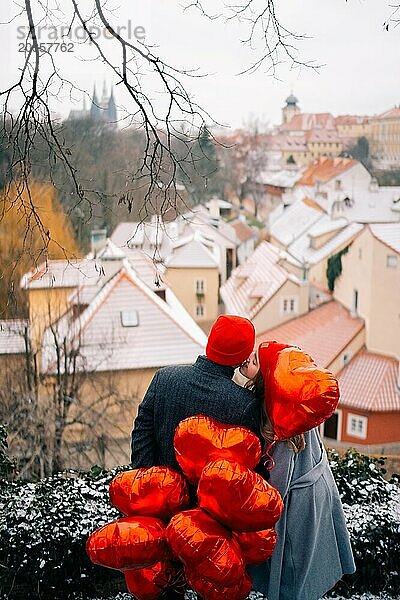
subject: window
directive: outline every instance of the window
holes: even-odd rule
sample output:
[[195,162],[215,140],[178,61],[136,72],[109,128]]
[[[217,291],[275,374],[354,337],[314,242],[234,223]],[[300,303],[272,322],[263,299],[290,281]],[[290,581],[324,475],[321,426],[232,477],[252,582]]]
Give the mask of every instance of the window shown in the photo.
[[349,352],[343,354],[343,366],[347,365],[350,362],[351,358],[351,353]]
[[367,421],[368,421],[367,417],[362,416],[350,413],[349,412],[347,419],[347,434],[356,437],[363,439],[366,439],[367,435]]
[[203,279],[199,279],[197,280],[196,281],[196,294],[204,294],[205,290],[205,283]]
[[202,304],[197,304],[196,307],[196,317],[199,318],[204,317],[204,305]]
[[297,305],[297,297],[286,297],[282,299],[282,314],[286,315],[297,314],[298,310]]
[[353,298],[352,311],[351,311],[353,316],[356,316],[358,313],[358,304],[359,300],[358,295],[358,290],[353,290]]
[[335,190],[337,191],[341,190],[342,186],[342,183],[340,179],[336,179],[338,180],[335,180]]
[[397,268],[398,261],[398,257],[395,255],[387,255],[386,260],[386,266],[389,268]]
[[139,318],[138,311],[136,310],[129,309],[127,310],[122,310],[120,314],[121,316],[121,323],[123,327],[137,327],[139,324]]

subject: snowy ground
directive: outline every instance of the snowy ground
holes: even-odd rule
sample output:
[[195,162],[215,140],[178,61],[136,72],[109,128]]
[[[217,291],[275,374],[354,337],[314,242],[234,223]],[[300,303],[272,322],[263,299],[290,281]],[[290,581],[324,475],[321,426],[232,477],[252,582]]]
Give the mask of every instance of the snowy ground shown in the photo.
[[[348,600],[400,600],[400,596],[392,597],[394,596],[389,596],[383,593],[379,595],[375,595],[368,593],[363,594],[357,594],[353,596]],[[106,599],[96,599],[99,600],[132,600],[132,596],[130,594],[120,593],[118,595],[110,597]],[[247,600],[266,600],[264,596],[258,593],[252,592]],[[185,600],[196,600],[197,596],[192,592],[188,592],[185,597]],[[342,596],[333,596],[331,600],[345,600]]]

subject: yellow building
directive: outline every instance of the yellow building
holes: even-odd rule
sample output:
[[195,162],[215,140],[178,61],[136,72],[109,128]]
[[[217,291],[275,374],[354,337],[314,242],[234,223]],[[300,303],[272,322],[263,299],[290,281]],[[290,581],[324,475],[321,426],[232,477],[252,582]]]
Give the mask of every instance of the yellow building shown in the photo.
[[167,268],[165,274],[166,280],[177,297],[194,320],[207,332],[218,315],[219,281],[218,263],[211,252],[199,240],[194,239],[175,248],[172,254],[166,261]]
[[400,359],[400,223],[370,224],[354,239],[347,253],[342,256],[342,273],[335,282],[334,296],[355,315],[359,315],[364,319],[366,326],[366,346],[369,351]]
[[377,167],[385,169],[400,169],[400,107],[397,106],[377,116],[370,119],[370,129],[368,139],[370,143],[370,153]]
[[128,463],[130,458],[130,434],[138,406],[156,370],[163,366],[192,363],[198,355],[204,352],[206,336],[193,320],[170,288],[155,281],[151,261],[142,253],[138,252],[135,259],[111,260],[85,259],[81,270],[67,262],[53,261],[24,277],[23,283],[28,295],[31,328],[36,340],[36,357],[40,375],[39,401],[44,412],[49,435],[56,430],[56,420],[67,419],[62,434],[63,466],[85,468],[96,463],[107,467]]

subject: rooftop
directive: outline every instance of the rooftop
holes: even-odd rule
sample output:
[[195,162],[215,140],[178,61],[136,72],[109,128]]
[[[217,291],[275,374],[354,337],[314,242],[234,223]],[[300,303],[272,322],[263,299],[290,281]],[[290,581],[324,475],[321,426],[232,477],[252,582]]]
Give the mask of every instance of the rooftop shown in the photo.
[[293,116],[288,123],[281,126],[281,130],[294,131],[307,131],[313,129],[335,129],[335,119],[331,113],[298,113]]
[[165,264],[168,268],[218,268],[218,264],[211,251],[206,248],[199,240],[192,237],[187,243],[180,245],[174,249],[172,254],[166,259]]
[[400,222],[395,223],[373,224],[369,225],[371,231],[375,238],[382,242],[388,246],[396,252],[400,254]]
[[298,183],[299,185],[314,186],[317,180],[327,182],[331,180],[342,173],[358,164],[358,161],[346,158],[339,158],[323,157],[318,159],[306,169]]
[[235,221],[230,223],[234,229],[235,230],[238,241],[242,242],[246,242],[254,237],[254,234],[252,228],[245,223],[244,223],[240,220]]
[[[206,337],[171,291],[167,288],[165,302],[140,280],[127,262],[122,269],[102,287],[84,311],[76,319],[70,311],[52,326],[60,337],[67,340],[68,347],[78,349],[80,365],[89,371],[114,371],[147,368],[156,368],[167,365],[190,364],[205,349]],[[51,330],[47,329],[44,334],[42,360],[42,369],[46,372],[53,372],[55,366],[54,341]]]
[[291,320],[275,328],[265,331],[257,337],[257,344],[270,340],[297,345],[310,355],[318,365],[327,369],[335,359],[351,341],[364,327],[364,321],[360,318],[353,318],[348,310],[336,301],[330,301],[304,315]]
[[269,230],[270,235],[280,242],[283,246],[287,247],[302,234],[309,230],[312,225],[317,222],[324,216],[324,210],[314,203],[312,205],[305,199],[296,202],[284,209],[283,213],[270,225]]
[[[314,232],[314,226],[311,227],[291,244],[287,248],[287,252],[297,260],[302,263],[306,262],[311,265],[315,264],[337,252],[339,248],[347,244],[362,230],[364,226],[358,223],[353,223],[343,226],[342,221],[344,220],[339,220],[340,225],[335,234],[335,229],[329,230],[329,223],[333,224],[331,219],[326,214],[322,220],[316,223]],[[323,234],[325,228],[325,233],[331,232],[332,236],[328,241],[318,248],[313,248],[311,244],[311,237],[317,237]]]
[[367,411],[400,411],[400,393],[397,382],[399,363],[395,359],[362,350],[343,369],[338,376],[341,393],[341,403],[348,408],[355,408]]
[[299,279],[285,270],[279,263],[286,257],[286,253],[278,249],[267,241],[260,243],[252,255],[241,265],[232,271],[231,276],[221,288],[221,296],[225,305],[225,309],[228,314],[235,314],[252,319],[288,279],[302,285]]
[[24,320],[0,320],[0,355],[5,354],[22,354],[26,352],[25,339],[25,333],[28,327],[28,321]]
[[81,285],[96,285],[104,274],[102,270],[100,261],[94,260],[91,258],[82,258],[84,259],[58,260],[51,260],[44,263],[24,275],[21,280],[21,287],[28,289],[57,288],[70,288],[77,287]]
[[394,107],[382,113],[375,118],[379,119],[388,119],[395,118],[400,119],[400,106],[394,106]]

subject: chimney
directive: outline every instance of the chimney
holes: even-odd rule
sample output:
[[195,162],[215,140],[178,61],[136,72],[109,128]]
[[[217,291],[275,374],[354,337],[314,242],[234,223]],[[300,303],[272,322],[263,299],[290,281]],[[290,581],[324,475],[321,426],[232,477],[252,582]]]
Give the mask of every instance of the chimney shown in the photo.
[[104,229],[91,230],[91,251],[95,257],[99,251],[104,248],[107,238],[107,231],[108,230]]
[[370,191],[373,192],[378,192],[379,190],[379,185],[377,179],[374,177],[372,177],[370,181],[369,188]]

